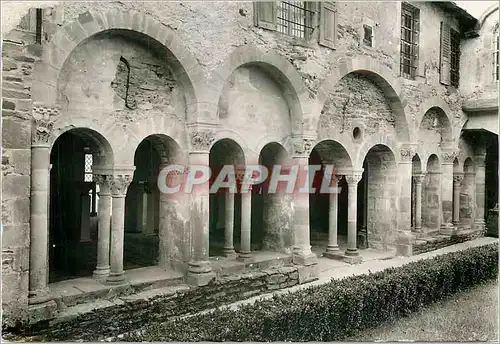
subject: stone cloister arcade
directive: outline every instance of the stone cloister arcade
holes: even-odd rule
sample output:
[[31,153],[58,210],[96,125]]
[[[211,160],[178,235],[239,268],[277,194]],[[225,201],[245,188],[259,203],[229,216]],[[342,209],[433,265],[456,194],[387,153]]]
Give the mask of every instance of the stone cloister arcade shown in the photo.
[[[219,68],[207,75],[172,30],[145,16],[147,24],[137,26],[134,13],[115,19],[94,13],[74,27],[63,27],[46,48],[34,72],[33,97],[35,102],[31,164],[31,227],[29,291],[32,306],[50,300],[50,281],[92,275],[103,283],[124,284],[128,270],[151,265],[184,272],[189,284],[203,285],[213,278],[213,257],[229,260],[251,261],[259,251],[291,255],[294,263],[313,268],[320,252],[325,256],[355,263],[362,260],[361,250],[366,248],[383,251],[397,249],[400,254],[411,254],[411,244],[420,237],[439,233],[451,234],[462,229],[484,230],[485,150],[470,141],[450,119],[453,114],[443,101],[433,98],[421,106],[414,121],[396,79],[387,68],[367,58],[342,59],[312,97],[294,67],[281,57],[249,46],[236,49]],[[266,182],[247,193],[209,193],[209,182],[190,194],[163,195],[156,184],[160,170],[170,164],[210,166],[213,172],[225,165],[320,165],[319,182],[329,164],[334,166],[332,187],[340,186],[340,194],[269,193]],[[132,84],[123,84],[132,70],[145,73]],[[69,37],[71,43],[62,52],[55,43]],[[89,56],[90,46],[99,44],[101,56]],[[92,155],[91,168],[84,166],[87,155]],[[154,67],[146,74],[141,60]],[[143,57],[145,43],[152,55]],[[300,168],[301,181],[308,177]],[[159,58],[167,53],[167,62]]]

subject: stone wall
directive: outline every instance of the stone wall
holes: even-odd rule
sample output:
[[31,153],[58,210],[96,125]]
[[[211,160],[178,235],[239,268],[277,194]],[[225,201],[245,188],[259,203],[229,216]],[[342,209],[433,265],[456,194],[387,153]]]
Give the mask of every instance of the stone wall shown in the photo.
[[32,76],[35,62],[40,52],[37,46],[31,45],[32,37],[31,33],[17,34],[14,40],[3,40],[2,53],[3,70],[2,77],[2,204],[2,296],[3,323],[9,323],[26,316],[27,308],[29,275],[30,211],[31,127],[31,110],[32,106],[31,91]]
[[413,247],[413,254],[415,255],[439,249],[444,247],[471,240],[484,236],[484,231],[463,230],[452,236],[442,235],[430,238],[425,238],[416,243]]
[[153,322],[161,322],[173,317],[193,313],[212,308],[253,296],[279,289],[293,286],[299,284],[299,272],[297,267],[286,267],[272,268],[258,272],[250,272],[239,275],[234,275],[220,278],[203,287],[173,287],[166,290],[161,294],[152,296],[125,296],[112,300],[115,305],[105,308],[96,309],[92,312],[86,313],[73,318],[61,318],[50,321],[45,321],[30,328],[24,335],[34,336],[44,340],[73,340],[97,341],[117,334],[140,329],[143,325]]

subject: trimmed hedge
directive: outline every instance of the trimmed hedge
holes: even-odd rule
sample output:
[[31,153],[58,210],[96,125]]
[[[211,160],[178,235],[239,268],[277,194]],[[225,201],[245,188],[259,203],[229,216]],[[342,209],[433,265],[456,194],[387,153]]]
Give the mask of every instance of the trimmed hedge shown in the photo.
[[128,334],[118,340],[136,341],[336,341],[345,339],[363,329],[377,326],[384,322],[399,318],[452,294],[495,278],[498,273],[498,244],[490,244],[411,263],[372,274],[355,276],[333,281],[325,285],[315,286],[299,291],[278,296],[249,305],[240,306],[238,310],[219,309],[214,312],[159,324],[151,324],[138,333]]

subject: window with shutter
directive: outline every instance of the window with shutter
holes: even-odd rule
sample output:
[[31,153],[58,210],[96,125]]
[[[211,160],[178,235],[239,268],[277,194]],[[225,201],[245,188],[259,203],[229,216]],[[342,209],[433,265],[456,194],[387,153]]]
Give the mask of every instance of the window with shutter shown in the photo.
[[400,58],[400,70],[401,76],[410,79],[414,79],[417,73],[418,63],[419,30],[419,9],[406,3],[402,3],[401,22],[401,35]]
[[330,48],[335,49],[336,45],[336,25],[337,27],[336,18],[336,6],[334,2],[321,2],[320,19],[320,33],[319,44]]
[[256,26],[266,29],[271,30],[276,30],[277,26],[277,21],[276,2],[274,1],[271,2],[268,1],[264,2],[253,2],[254,8],[254,21]]
[[336,11],[334,2],[287,1],[275,1],[273,2],[254,2],[254,24],[259,27],[269,30],[277,31],[284,34],[301,39],[308,40],[312,38],[319,21],[319,44],[335,49],[336,33]]
[[460,36],[458,32],[454,30],[450,30],[450,82],[452,86],[457,87],[459,86],[459,81],[460,77],[459,73],[460,65]]
[[441,44],[440,51],[441,49],[440,58],[440,82],[445,85],[450,85],[451,82],[450,77],[450,73],[451,67],[450,63],[451,55],[451,28],[447,23],[441,22]]

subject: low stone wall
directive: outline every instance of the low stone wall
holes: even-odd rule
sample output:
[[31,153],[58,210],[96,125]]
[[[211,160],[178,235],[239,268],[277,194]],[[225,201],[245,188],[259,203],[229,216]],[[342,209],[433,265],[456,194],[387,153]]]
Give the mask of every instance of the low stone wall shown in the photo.
[[425,240],[418,240],[424,242],[416,243],[413,247],[413,254],[415,255],[424,253],[442,248],[448,246],[468,241],[475,239],[484,235],[484,231],[464,231],[451,236],[443,235],[435,237],[429,238],[425,238]]
[[202,287],[193,287],[182,285],[163,289],[154,295],[154,290],[144,293],[112,299],[115,305],[94,310],[77,316],[48,320],[33,325],[22,333],[23,336],[34,336],[40,340],[83,340],[90,341],[101,340],[123,333],[136,330],[151,322],[162,322],[172,317],[194,313],[279,289],[289,287],[312,280],[311,278],[304,280],[303,267],[293,266],[286,266],[219,278]]

